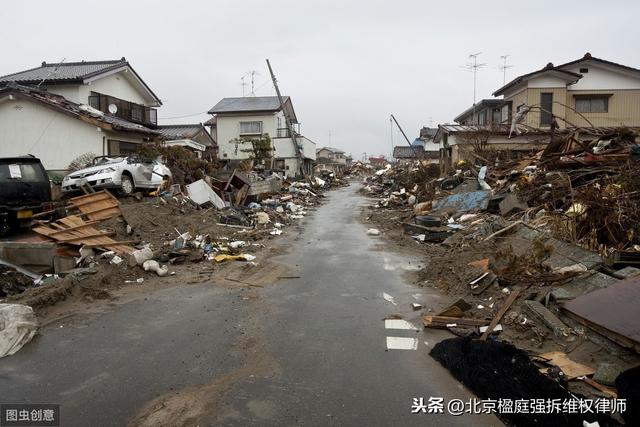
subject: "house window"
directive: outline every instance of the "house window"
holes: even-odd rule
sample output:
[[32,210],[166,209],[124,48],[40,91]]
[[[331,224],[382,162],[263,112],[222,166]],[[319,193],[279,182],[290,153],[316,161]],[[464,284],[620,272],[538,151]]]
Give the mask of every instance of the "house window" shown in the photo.
[[262,121],[249,121],[247,122],[240,122],[240,135],[262,135]]
[[478,116],[478,124],[482,125],[486,124],[486,109],[485,111],[481,111]]
[[584,113],[608,113],[608,96],[580,96],[576,98],[576,103],[575,108],[577,112]]
[[579,72],[585,74],[583,73],[588,73],[589,71],[589,69],[587,68],[581,68],[580,67]]
[[552,124],[553,118],[552,112],[553,102],[553,93],[541,93],[540,100],[540,106],[541,110],[540,115],[540,126],[548,126]]

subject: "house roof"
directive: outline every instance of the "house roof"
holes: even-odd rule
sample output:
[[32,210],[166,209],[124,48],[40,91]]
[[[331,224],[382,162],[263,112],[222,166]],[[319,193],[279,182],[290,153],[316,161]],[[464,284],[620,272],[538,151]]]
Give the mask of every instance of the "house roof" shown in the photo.
[[211,118],[204,122],[204,125],[207,126],[216,126],[217,124],[217,118],[216,116],[212,116]]
[[168,141],[186,139],[192,139],[203,133],[207,138],[211,147],[216,145],[215,141],[201,123],[197,123],[195,124],[162,125],[156,129],[161,135],[164,140]]
[[[502,105],[505,101],[502,99],[481,99],[475,106],[475,110],[479,111],[486,108],[494,108]],[[474,106],[471,106],[455,118],[454,119],[455,122],[458,122],[467,116],[472,115],[474,110]]]
[[324,146],[326,147],[321,147],[316,149],[316,152],[318,152],[322,150],[326,150],[332,152],[332,153],[343,154],[346,152],[337,148],[329,147]]
[[617,63],[592,56],[588,51],[582,58],[572,61],[556,66],[556,68],[564,68],[584,62],[591,61],[611,66],[638,73],[640,73],[640,69],[631,67]]
[[434,137],[438,129],[436,128],[422,127],[420,131],[420,138],[432,138]]
[[492,95],[497,96],[501,95],[510,88],[543,74],[550,74],[565,80],[569,83],[573,83],[580,79],[582,75],[557,68],[552,63],[548,63],[544,68],[517,77],[502,87],[495,91]]
[[130,71],[134,77],[140,84],[145,89],[158,105],[162,105],[161,101],[149,87],[140,77],[131,66],[124,57],[119,60],[92,61],[88,61],[61,63],[52,63],[42,62],[41,66],[19,72],[6,75],[0,77],[0,84],[4,83],[13,82],[25,85],[36,85],[45,80],[46,85],[63,84],[82,84],[101,75],[126,69]]
[[[280,102],[278,96],[265,96],[259,97],[254,96],[250,97],[244,97],[224,98],[211,108],[207,113],[212,114],[245,113],[264,112],[276,112],[281,110]],[[289,96],[283,96],[284,107],[289,109],[289,115],[292,116],[294,122],[297,122],[297,118],[293,109],[292,103]]]
[[62,96],[14,83],[9,83],[4,86],[0,87],[0,100],[11,95],[20,98],[29,100],[53,109],[62,113],[107,130],[139,133],[147,135],[151,138],[156,137],[159,133],[156,131],[141,125],[118,118],[94,109],[86,105],[72,102]]

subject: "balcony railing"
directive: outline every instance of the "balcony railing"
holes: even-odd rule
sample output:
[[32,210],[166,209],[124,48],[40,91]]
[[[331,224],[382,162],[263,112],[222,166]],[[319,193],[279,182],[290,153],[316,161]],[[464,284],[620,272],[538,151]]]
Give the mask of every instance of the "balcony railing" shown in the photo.
[[[155,109],[107,95],[97,93],[93,93],[89,98],[89,105],[107,114],[111,114],[116,117],[129,121],[153,127],[157,126],[157,112]],[[117,110],[115,114],[110,113],[109,108],[112,104],[116,106]]]

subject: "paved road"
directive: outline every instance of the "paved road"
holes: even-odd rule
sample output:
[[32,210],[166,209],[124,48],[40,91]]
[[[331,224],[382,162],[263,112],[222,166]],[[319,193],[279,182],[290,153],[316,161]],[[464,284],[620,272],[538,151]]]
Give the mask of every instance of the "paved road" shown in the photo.
[[[413,397],[470,398],[474,397],[427,355],[430,347],[446,333],[385,329],[384,316],[398,314],[419,327],[419,313],[411,311],[409,304],[417,300],[428,302],[439,297],[405,283],[404,272],[416,268],[420,261],[389,252],[382,239],[366,235],[366,227],[359,222],[359,208],[365,201],[353,186],[329,193],[328,201],[307,220],[304,231],[293,241],[290,252],[278,260],[293,266],[296,278],[257,290],[243,291],[207,284],[166,289],[116,307],[112,311],[46,327],[40,336],[14,356],[0,360],[0,401],[62,403],[63,425],[124,425],[130,422],[149,425],[173,424],[244,426],[248,425],[433,426],[502,425],[490,416],[456,417],[444,415],[410,414]],[[387,337],[417,338],[417,350],[387,350]],[[394,298],[395,305],[382,297],[383,291]]]

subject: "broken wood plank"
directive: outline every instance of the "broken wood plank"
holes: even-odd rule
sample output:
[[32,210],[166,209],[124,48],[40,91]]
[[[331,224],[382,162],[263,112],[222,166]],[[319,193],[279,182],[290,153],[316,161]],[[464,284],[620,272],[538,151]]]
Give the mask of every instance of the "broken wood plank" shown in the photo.
[[74,242],[79,240],[90,239],[98,237],[106,237],[111,236],[117,234],[114,232],[99,232],[99,231],[94,233],[88,234],[84,234],[76,237],[65,239],[56,239],[57,241],[61,243],[65,243]]
[[547,361],[545,362],[558,367],[562,370],[569,380],[584,376],[592,375],[595,373],[595,369],[571,360],[564,352],[558,351],[551,352],[538,355],[537,356]]
[[590,385],[600,391],[614,398],[618,397],[617,391],[611,388],[607,387],[588,377],[584,376],[581,380]]
[[141,240],[136,240],[115,241],[107,243],[106,243],[84,244],[83,247],[87,248],[106,247],[110,247],[116,245],[120,245],[137,244],[141,242]]
[[516,299],[519,294],[519,289],[514,289],[508,297],[504,304],[501,307],[489,325],[487,329],[480,338],[480,340],[486,340],[493,330],[510,307]]

